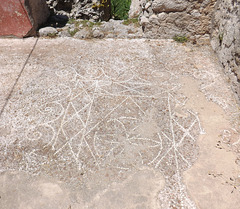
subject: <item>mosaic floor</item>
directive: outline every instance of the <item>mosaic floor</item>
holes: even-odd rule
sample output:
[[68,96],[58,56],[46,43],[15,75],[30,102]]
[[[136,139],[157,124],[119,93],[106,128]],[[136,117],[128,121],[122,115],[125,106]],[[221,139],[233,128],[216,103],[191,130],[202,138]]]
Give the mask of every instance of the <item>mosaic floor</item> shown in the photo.
[[[2,113],[0,123],[0,168],[1,172],[10,170],[23,171],[36,176],[43,175],[56,178],[66,183],[83,189],[91,180],[90,176],[98,173],[102,175],[101,189],[115,182],[125,181],[130,173],[137,172],[141,169],[152,169],[162,175],[164,179],[164,188],[158,191],[159,208],[197,208],[194,202],[189,196],[182,178],[182,173],[193,165],[198,156],[199,149],[196,141],[200,135],[206,134],[202,126],[197,112],[184,106],[188,100],[184,94],[180,93],[181,85],[178,79],[182,76],[191,74],[193,63],[189,62],[182,67],[182,62],[189,58],[177,50],[179,46],[171,41],[166,42],[178,57],[174,58],[169,65],[167,59],[169,51],[163,56],[157,55],[157,50],[168,50],[162,41],[149,41],[144,40],[130,41],[123,40],[118,42],[113,40],[92,42],[82,41],[76,41],[68,42],[64,39],[57,42],[39,40],[24,69]],[[216,91],[216,102],[227,105],[227,101],[218,96]],[[133,208],[150,208],[147,203],[136,204]],[[202,84],[203,89],[210,88],[209,82],[206,78]],[[200,77],[205,73],[199,72],[194,75]],[[187,52],[188,48],[180,45]]]

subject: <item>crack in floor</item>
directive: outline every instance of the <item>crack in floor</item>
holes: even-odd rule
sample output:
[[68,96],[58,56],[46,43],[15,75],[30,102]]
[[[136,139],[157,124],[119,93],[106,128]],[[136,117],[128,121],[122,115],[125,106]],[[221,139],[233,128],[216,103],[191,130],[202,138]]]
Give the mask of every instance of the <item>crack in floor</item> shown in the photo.
[[38,38],[37,38],[34,45],[27,58],[24,64],[23,65],[23,66],[13,85],[13,86],[10,91],[2,108],[0,112],[0,119],[1,117],[1,116],[11,96],[14,90],[15,86],[16,86],[18,81],[22,74],[31,56],[37,44],[38,40]]

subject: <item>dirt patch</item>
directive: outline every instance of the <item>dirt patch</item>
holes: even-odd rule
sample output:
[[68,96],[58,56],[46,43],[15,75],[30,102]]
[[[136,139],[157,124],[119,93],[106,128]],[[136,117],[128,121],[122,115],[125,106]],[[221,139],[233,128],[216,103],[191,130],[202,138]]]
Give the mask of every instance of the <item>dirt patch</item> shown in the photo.
[[235,154],[219,146],[222,131],[226,129],[231,129],[232,127],[228,119],[228,115],[221,107],[214,103],[207,100],[203,93],[199,92],[199,86],[198,82],[189,77],[181,78],[181,82],[183,85],[182,91],[189,99],[185,106],[198,112],[203,128],[206,134],[199,137],[198,144],[200,148],[198,160],[196,162],[190,169],[184,172],[184,181],[191,197],[199,208],[208,208],[211,204],[211,208],[222,209],[226,209],[230,208],[234,209],[238,209],[240,204],[240,194],[237,182],[239,177],[240,167],[235,162],[236,158]]

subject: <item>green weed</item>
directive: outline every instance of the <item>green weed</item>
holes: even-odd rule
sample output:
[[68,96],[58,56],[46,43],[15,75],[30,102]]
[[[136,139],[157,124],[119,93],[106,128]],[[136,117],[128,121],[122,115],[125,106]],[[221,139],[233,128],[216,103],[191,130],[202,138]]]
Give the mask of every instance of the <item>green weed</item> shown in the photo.
[[221,46],[222,44],[224,35],[223,34],[222,32],[221,35],[220,33],[218,39],[219,37],[219,42]]
[[128,17],[128,13],[130,9],[131,1],[132,0],[111,0],[111,8],[112,18],[118,20],[126,20]]
[[173,40],[179,43],[184,43],[188,41],[188,38],[184,35],[175,35],[173,38]]
[[57,36],[57,34],[55,33],[49,33],[47,36],[47,37],[52,38],[56,38]]
[[134,24],[136,27],[140,26],[138,19],[139,18],[134,18],[130,19],[127,19],[123,21],[123,24],[126,25]]
[[73,30],[68,30],[69,34],[73,37],[79,30],[80,29],[76,28]]

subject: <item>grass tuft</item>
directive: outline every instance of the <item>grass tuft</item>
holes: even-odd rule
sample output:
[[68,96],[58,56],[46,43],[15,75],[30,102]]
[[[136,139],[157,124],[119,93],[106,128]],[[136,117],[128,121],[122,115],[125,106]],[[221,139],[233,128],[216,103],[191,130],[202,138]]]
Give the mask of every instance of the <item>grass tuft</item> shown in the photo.
[[173,40],[179,43],[184,43],[188,41],[188,38],[184,35],[175,35],[173,38]]
[[136,27],[140,26],[138,19],[139,18],[134,18],[130,19],[127,19],[123,21],[123,24],[126,25],[134,24]]
[[68,31],[72,38],[79,30],[80,29],[76,28],[73,30],[68,30]]

